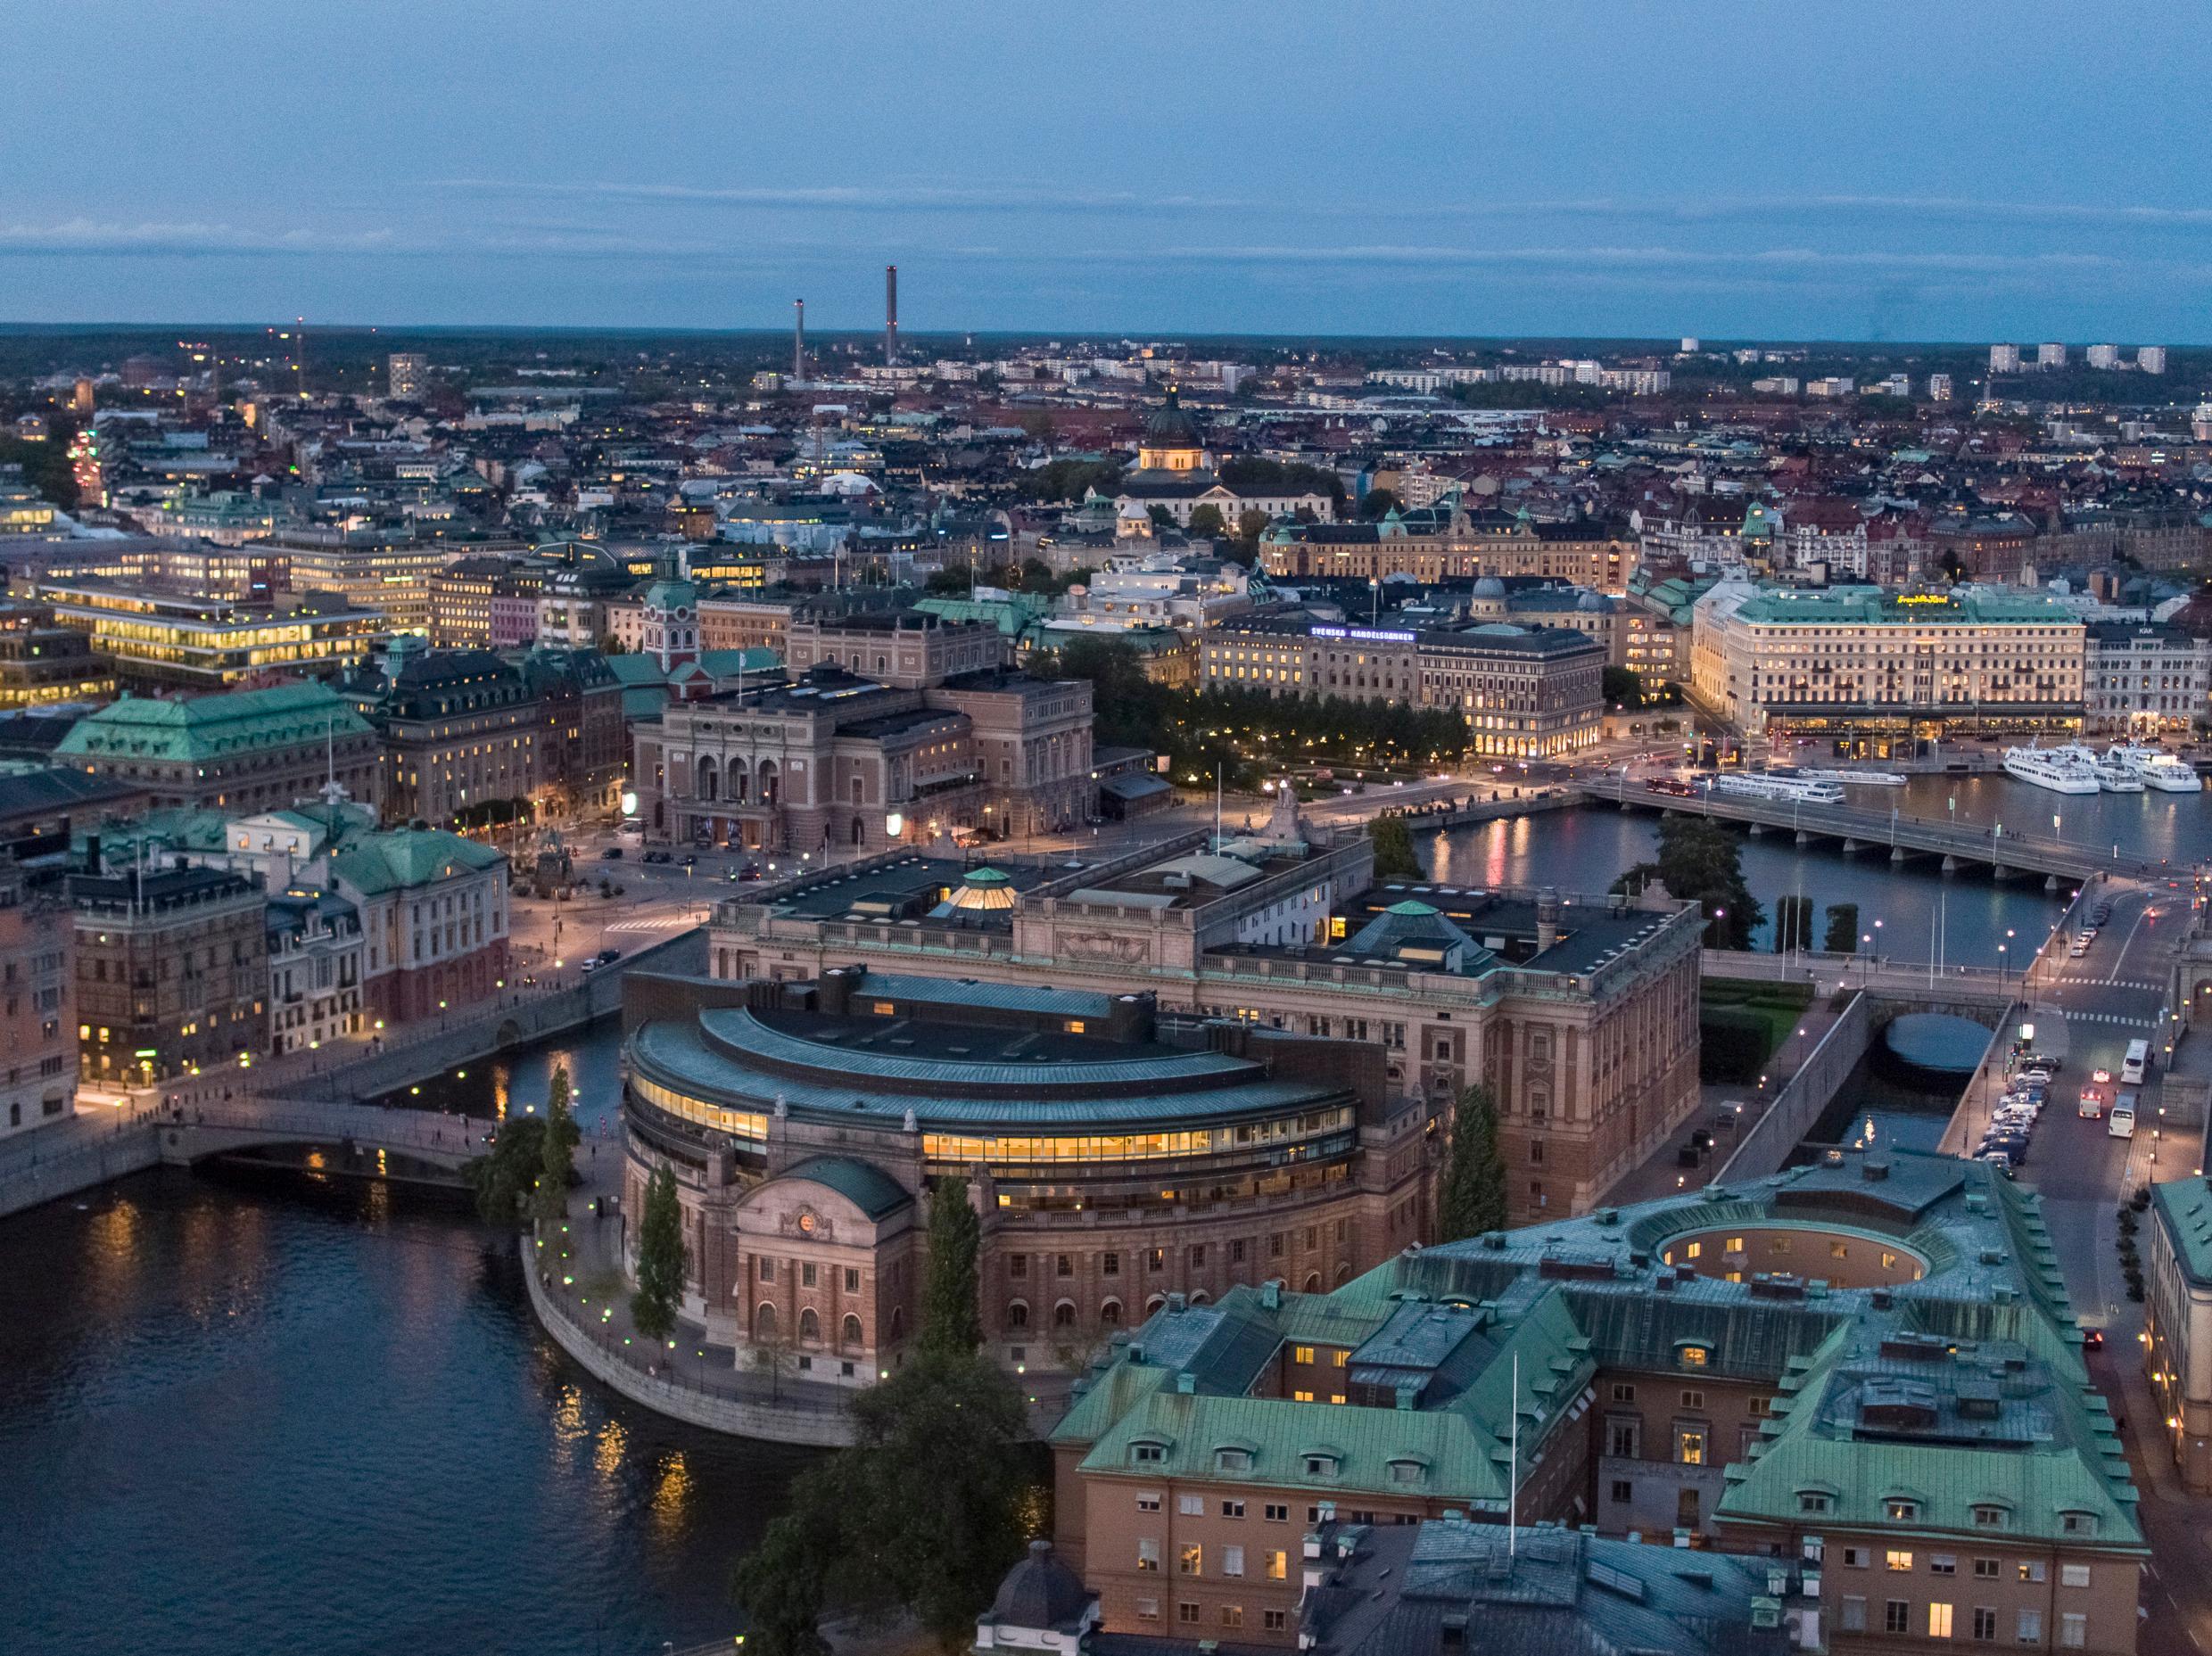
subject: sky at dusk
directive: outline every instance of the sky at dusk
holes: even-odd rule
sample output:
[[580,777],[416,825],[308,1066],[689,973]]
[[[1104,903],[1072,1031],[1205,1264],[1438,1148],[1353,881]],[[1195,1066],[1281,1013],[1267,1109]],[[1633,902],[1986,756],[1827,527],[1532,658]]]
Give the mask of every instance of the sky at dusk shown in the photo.
[[0,322],[260,322],[783,327],[801,295],[813,328],[878,326],[884,264],[898,263],[906,331],[1527,334],[2195,342],[2212,339],[2212,169],[2204,133],[2212,12],[2030,4],[1450,4],[883,5],[558,0],[450,5],[411,0],[164,0],[37,7],[18,2],[0,20],[11,66],[0,144]]

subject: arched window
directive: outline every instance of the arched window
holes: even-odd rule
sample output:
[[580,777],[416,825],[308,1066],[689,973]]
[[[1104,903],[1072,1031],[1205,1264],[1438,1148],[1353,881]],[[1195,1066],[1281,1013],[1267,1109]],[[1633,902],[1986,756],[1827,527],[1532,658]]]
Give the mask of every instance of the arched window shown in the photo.
[[778,803],[780,798],[780,778],[777,764],[773,760],[763,760],[758,769],[758,785],[760,803],[772,805]]
[[1024,1301],[1015,1300],[1009,1305],[1006,1314],[1006,1326],[1011,1330],[1026,1330],[1028,1324],[1028,1308]]
[[850,833],[851,844],[856,847],[863,845],[865,837],[865,830],[863,820],[856,816],[851,823]]
[[842,1341],[846,1346],[857,1347],[865,1343],[862,1322],[856,1314],[846,1314],[842,1322]]
[[1190,1297],[1190,1304],[1194,1306],[1201,1306],[1209,1302],[1210,1297],[1206,1290],[1201,1289],[1193,1292]]
[[1322,1280],[1319,1272],[1310,1272],[1305,1278],[1303,1291],[1308,1293],[1318,1293],[1322,1287]]
[[697,760],[695,769],[697,798],[710,801],[717,799],[718,770],[716,761],[712,756],[702,756]]
[[1118,1299],[1110,1298],[1102,1305],[1099,1315],[1100,1325],[1110,1328],[1120,1326],[1122,1317],[1122,1305]]
[[776,1308],[772,1303],[762,1302],[757,1308],[755,1320],[755,1339],[763,1344],[772,1342],[777,1338],[778,1320]]
[[1062,1299],[1055,1305],[1052,1315],[1054,1328],[1065,1329],[1072,1328],[1076,1321],[1076,1308],[1072,1302]]
[[821,1336],[820,1318],[816,1311],[812,1306],[802,1308],[798,1322],[798,1335],[801,1340],[808,1342],[819,1342]]
[[741,803],[748,802],[750,795],[750,782],[749,774],[743,761],[732,761],[729,776],[729,797],[734,802]]
[[904,1331],[904,1314],[903,1306],[895,1306],[892,1310],[889,1325],[889,1334],[892,1344],[896,1344],[902,1339]]
[[1156,1294],[1148,1298],[1145,1308],[1148,1317],[1158,1313],[1167,1304],[1164,1296]]

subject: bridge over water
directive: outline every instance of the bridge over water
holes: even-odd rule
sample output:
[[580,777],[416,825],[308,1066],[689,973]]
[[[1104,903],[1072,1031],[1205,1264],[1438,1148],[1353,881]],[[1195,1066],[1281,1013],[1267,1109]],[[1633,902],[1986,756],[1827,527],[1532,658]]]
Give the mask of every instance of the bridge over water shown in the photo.
[[2175,871],[2164,863],[2109,853],[2109,849],[2072,840],[1992,829],[1845,805],[1818,804],[1704,793],[1685,795],[1656,791],[1641,781],[1612,777],[1577,783],[1583,799],[1638,810],[1698,815],[1746,825],[1755,833],[1776,829],[1793,833],[1799,844],[1836,841],[1847,857],[1865,849],[1885,852],[1894,863],[1922,858],[1940,859],[1945,872],[1969,864],[1987,867],[2000,878],[2015,874],[2043,875],[2051,885],[2083,881],[2098,873],[2149,879],[2168,877]]
[[334,1152],[335,1158],[317,1170],[333,1173],[413,1179],[417,1182],[458,1184],[459,1169],[484,1149],[484,1122],[433,1111],[385,1108],[334,1100],[242,1095],[202,1106],[180,1108],[155,1122],[161,1161],[186,1166],[214,1157],[288,1148]]

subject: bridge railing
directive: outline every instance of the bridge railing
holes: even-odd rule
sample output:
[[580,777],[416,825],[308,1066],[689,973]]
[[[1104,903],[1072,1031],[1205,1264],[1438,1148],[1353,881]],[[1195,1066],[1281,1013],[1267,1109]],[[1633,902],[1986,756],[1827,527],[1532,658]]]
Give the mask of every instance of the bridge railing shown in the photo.
[[1776,826],[1796,827],[1878,844],[1913,842],[1918,845],[2001,861],[2005,853],[2016,853],[2022,867],[2033,862],[2053,863],[2067,869],[2107,869],[2149,877],[2171,871],[2167,865],[2143,859],[2109,854],[2103,848],[2079,841],[1936,819],[1845,806],[1699,794],[1680,795],[1657,791],[1642,783],[1609,778],[1586,779],[1577,784],[1586,797],[1700,812]]
[[382,1147],[433,1150],[458,1156],[474,1155],[481,1147],[483,1124],[467,1117],[432,1112],[276,1099],[257,1100],[251,1098],[198,1107],[185,1107],[173,1113],[168,1125],[310,1138],[343,1138]]

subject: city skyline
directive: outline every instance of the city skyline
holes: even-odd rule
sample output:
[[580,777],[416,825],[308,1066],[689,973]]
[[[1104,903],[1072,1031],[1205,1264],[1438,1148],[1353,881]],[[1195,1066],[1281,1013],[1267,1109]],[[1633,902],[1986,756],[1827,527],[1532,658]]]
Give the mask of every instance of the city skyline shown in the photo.
[[[993,331],[1975,340],[2023,338],[2203,340],[2212,218],[2186,127],[2202,26],[2112,24],[2104,45],[2131,93],[2087,70],[2056,7],[1927,18],[1888,7],[1828,21],[1734,9],[1694,22],[1617,7],[1603,27],[1525,12],[1401,9],[1384,29],[1230,5],[1197,16],[1140,11],[1120,27],[1141,70],[1044,21],[954,6],[918,21],[885,15],[646,7],[624,51],[598,54],[554,9],[448,16],[399,5],[367,20],[252,8],[186,18],[155,8],[29,19],[16,31],[28,62],[97,62],[120,34],[176,87],[254,87],[231,135],[251,161],[202,167],[177,190],[175,99],[152,96],[102,109],[95,142],[54,143],[84,119],[67,76],[26,78],[0,200],[9,322],[146,322],[301,315],[326,325],[776,328],[800,295],[824,332],[878,325],[883,264],[901,266],[906,332]],[[1151,65],[1163,49],[1205,70],[1165,76]],[[1882,37],[1913,48],[1861,61]]]

